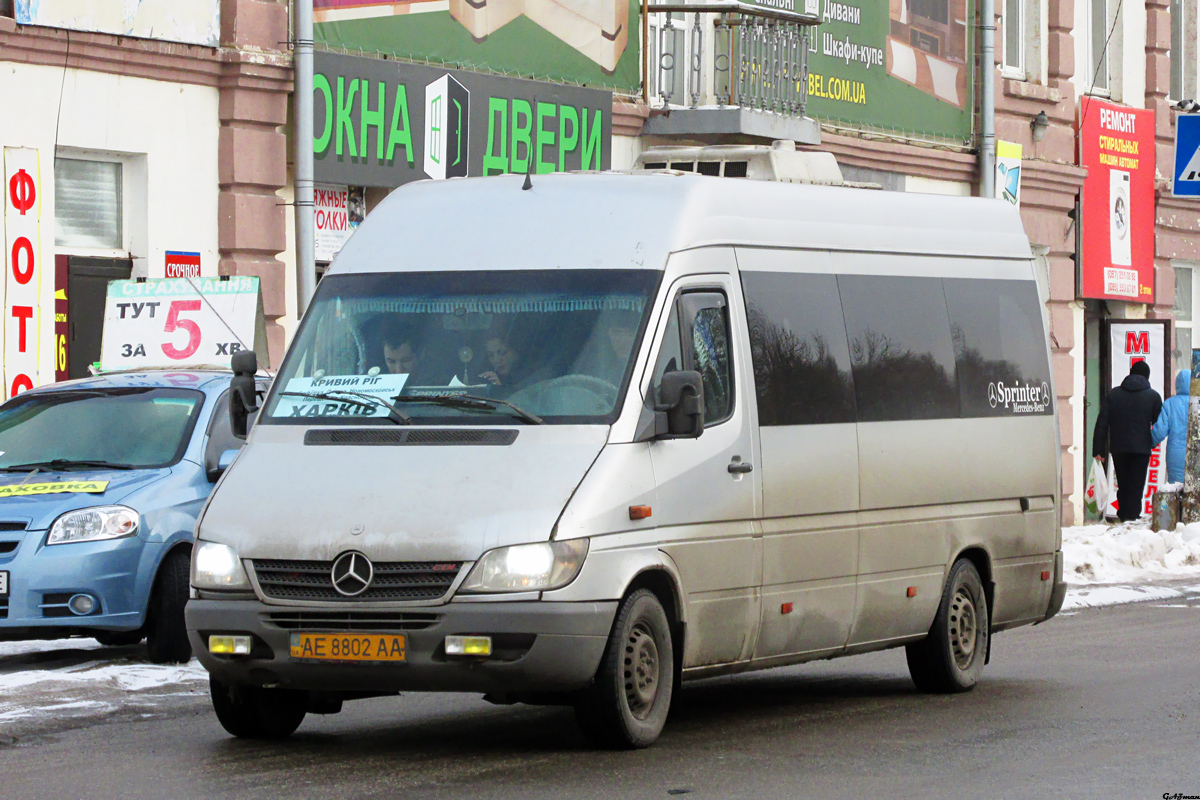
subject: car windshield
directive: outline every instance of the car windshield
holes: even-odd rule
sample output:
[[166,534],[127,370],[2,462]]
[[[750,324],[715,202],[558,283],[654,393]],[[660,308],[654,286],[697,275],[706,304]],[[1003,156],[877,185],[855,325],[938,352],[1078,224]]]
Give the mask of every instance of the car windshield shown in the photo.
[[259,423],[272,424],[539,424],[607,423],[615,419],[660,273],[649,270],[532,270],[528,271],[463,271],[332,275],[322,279],[311,306],[283,364]]
[[183,455],[204,399],[202,392],[187,389],[129,387],[125,388],[94,388],[32,393],[17,396],[0,407],[0,470],[30,465],[67,469],[108,464],[138,468],[166,467],[178,461]]

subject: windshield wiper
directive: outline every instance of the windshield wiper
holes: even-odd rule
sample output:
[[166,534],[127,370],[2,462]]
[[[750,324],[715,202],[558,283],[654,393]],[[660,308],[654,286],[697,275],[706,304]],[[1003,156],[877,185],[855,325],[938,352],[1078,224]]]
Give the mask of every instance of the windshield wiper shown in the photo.
[[77,469],[97,468],[102,469],[129,470],[136,469],[135,465],[124,463],[117,463],[101,460],[52,459],[52,460],[25,463],[0,468],[6,471],[27,471],[41,469],[59,470],[63,471]]
[[395,398],[396,402],[427,402],[450,407],[473,410],[504,411],[497,404],[507,407],[507,412],[529,424],[544,424],[544,420],[506,400],[490,398],[467,394],[441,394],[439,395],[424,395],[402,396]]
[[377,396],[350,390],[335,390],[327,392],[304,392],[280,391],[280,396],[294,396],[317,400],[327,400],[337,402],[342,402],[368,408],[377,407],[383,407],[389,412],[387,417],[397,424],[411,424],[411,418],[395,405]]

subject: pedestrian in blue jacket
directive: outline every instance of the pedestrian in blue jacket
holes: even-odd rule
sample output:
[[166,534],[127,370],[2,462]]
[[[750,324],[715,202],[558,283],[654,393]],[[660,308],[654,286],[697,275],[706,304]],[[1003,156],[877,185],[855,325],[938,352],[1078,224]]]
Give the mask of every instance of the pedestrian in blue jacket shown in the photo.
[[1184,368],[1176,376],[1175,394],[1164,402],[1159,417],[1151,429],[1153,445],[1157,446],[1164,438],[1168,439],[1166,458],[1168,483],[1182,483],[1184,479],[1186,451],[1187,424],[1191,371]]

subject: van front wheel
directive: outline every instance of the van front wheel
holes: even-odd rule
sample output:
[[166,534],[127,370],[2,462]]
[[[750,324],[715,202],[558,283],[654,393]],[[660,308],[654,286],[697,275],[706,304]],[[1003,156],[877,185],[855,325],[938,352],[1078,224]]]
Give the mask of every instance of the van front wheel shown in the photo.
[[299,726],[306,715],[306,704],[304,694],[300,692],[251,686],[231,685],[210,677],[210,690],[212,702],[218,720],[227,732],[239,738],[268,739],[281,739],[290,736]]
[[950,693],[967,691],[973,688],[980,678],[987,652],[989,633],[987,600],[979,574],[974,565],[966,559],[960,559],[954,565],[949,576],[934,623],[926,639],[907,646],[906,651],[911,677],[919,690],[932,693]]
[[629,749],[649,746],[659,737],[666,720],[672,696],[674,676],[674,654],[668,617],[657,597],[650,591],[643,589],[634,592],[623,602],[618,612],[593,685],[585,691],[575,706],[577,718],[588,740],[602,747]]

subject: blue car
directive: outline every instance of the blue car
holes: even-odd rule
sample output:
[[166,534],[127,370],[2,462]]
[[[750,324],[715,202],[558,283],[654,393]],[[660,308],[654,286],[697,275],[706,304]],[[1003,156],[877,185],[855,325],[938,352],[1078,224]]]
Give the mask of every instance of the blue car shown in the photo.
[[23,393],[0,406],[0,640],[38,639],[88,635],[107,645],[130,645],[146,639],[150,661],[187,662],[191,654],[183,614],[189,591],[189,562],[196,518],[214,485],[243,442],[232,434],[228,409],[231,372],[215,370],[176,370],[117,373],[45,386]]

